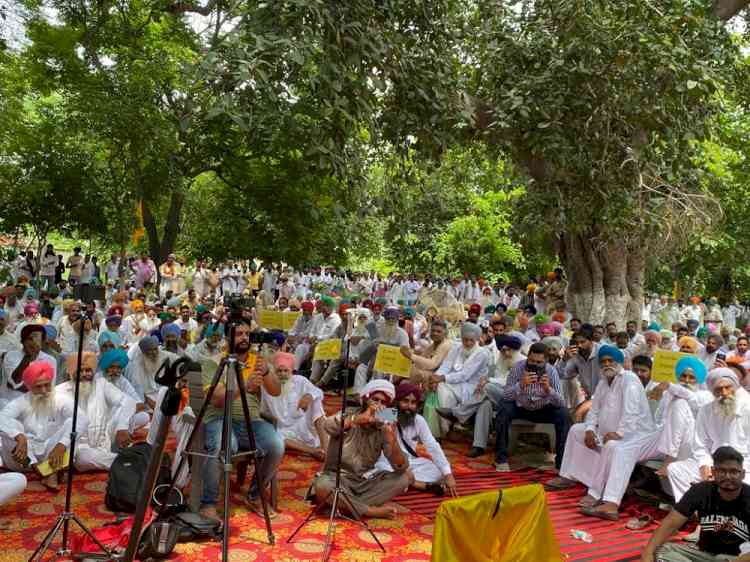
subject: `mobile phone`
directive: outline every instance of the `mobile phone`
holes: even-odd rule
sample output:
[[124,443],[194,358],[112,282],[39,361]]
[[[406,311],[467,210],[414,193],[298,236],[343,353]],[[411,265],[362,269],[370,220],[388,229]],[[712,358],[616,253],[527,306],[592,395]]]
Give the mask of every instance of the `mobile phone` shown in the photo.
[[397,410],[394,408],[384,408],[376,413],[376,418],[381,420],[385,422],[392,422],[396,421],[397,417]]
[[721,352],[718,352],[716,356],[716,360],[721,361],[725,361],[726,359],[726,354]]

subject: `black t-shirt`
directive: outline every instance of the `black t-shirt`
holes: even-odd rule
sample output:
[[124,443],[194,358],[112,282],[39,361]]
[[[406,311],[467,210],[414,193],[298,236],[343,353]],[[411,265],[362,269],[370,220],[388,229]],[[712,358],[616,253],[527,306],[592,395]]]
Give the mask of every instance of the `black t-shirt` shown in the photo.
[[737,499],[730,501],[723,500],[720,496],[718,488],[715,482],[702,482],[692,486],[685,494],[675,508],[681,514],[686,517],[690,517],[697,511],[701,528],[698,546],[700,550],[716,555],[720,554],[733,555],[740,555],[740,544],[750,541],[750,485],[743,483],[741,492]]

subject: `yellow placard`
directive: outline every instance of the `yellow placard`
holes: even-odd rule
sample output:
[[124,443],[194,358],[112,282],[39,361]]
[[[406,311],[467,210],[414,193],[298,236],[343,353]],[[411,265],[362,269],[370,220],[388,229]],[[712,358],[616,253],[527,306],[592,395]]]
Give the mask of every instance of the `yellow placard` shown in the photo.
[[378,347],[374,366],[374,370],[380,372],[403,377],[409,377],[411,368],[411,360],[401,354],[399,347],[385,344],[380,344]]
[[284,311],[282,314],[282,329],[286,332],[292,329],[297,319],[301,316],[302,312],[300,311]]
[[675,382],[675,368],[676,364],[681,358],[690,356],[690,354],[679,352],[660,350],[656,350],[654,355],[653,366],[651,372],[651,379],[658,382],[666,381],[671,382]]
[[321,341],[316,344],[314,355],[314,360],[332,360],[339,359],[341,355],[341,339],[335,338],[337,339],[330,339]]
[[268,309],[260,309],[258,312],[258,321],[261,327],[270,330],[283,330],[283,313],[280,311]]

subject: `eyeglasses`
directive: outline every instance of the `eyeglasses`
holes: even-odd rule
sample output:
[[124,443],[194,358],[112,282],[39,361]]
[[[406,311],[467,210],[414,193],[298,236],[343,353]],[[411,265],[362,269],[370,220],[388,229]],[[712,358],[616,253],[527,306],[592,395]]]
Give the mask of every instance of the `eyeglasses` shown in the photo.
[[716,476],[727,476],[733,478],[738,478],[742,476],[743,471],[739,469],[731,469],[713,468],[713,474]]

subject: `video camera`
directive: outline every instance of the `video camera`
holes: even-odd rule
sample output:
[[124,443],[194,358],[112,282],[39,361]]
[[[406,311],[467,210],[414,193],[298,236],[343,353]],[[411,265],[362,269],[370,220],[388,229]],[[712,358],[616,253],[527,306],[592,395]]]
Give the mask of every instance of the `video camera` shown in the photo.
[[106,299],[106,294],[105,287],[101,285],[93,285],[86,283],[81,284],[74,285],[74,298],[86,304],[92,303],[96,300],[102,302]]
[[224,306],[228,312],[228,319],[232,322],[237,322],[242,319],[244,310],[249,310],[255,307],[256,303],[254,298],[252,297],[240,295],[232,295],[224,298]]

